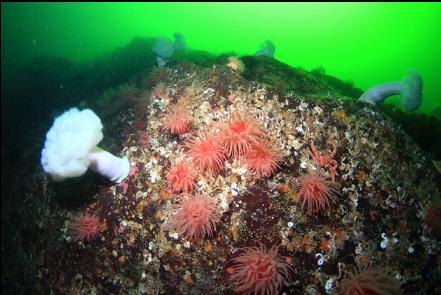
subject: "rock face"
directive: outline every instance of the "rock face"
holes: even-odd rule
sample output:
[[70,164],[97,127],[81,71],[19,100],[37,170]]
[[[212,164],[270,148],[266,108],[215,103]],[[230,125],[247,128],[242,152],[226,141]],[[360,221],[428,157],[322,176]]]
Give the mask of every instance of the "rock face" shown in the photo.
[[265,56],[254,57],[252,56],[246,56],[242,58],[246,66],[246,71],[243,75],[248,79],[257,81],[271,85],[285,95],[292,94],[297,94],[309,98],[314,98],[323,97],[332,98],[336,96],[343,97],[349,97],[357,100],[363,92],[360,88],[355,88],[352,82],[348,81],[344,81],[326,74],[323,66],[310,72],[300,68],[293,68],[275,59]]
[[[48,293],[51,289],[61,293],[178,294],[233,294],[235,287],[232,276],[238,269],[232,260],[240,255],[242,248],[263,245],[267,248],[278,245],[278,252],[291,267],[289,279],[276,287],[281,294],[325,294],[335,290],[345,276],[344,272],[373,265],[389,275],[405,294],[421,294],[441,292],[438,285],[441,273],[440,244],[431,228],[439,227],[439,205],[431,218],[425,218],[434,201],[440,198],[439,176],[421,150],[396,124],[369,105],[354,101],[338,100],[328,96],[313,100],[300,95],[311,88],[327,93],[327,85],[316,76],[304,76],[301,71],[293,71],[293,79],[302,83],[302,89],[292,94],[277,91],[274,85],[249,81],[225,66],[200,69],[189,63],[178,63],[154,75],[156,85],[147,98],[149,102],[148,112],[135,109],[146,105],[138,102],[111,118],[125,149],[120,153],[129,157],[133,169],[129,178],[120,185],[103,185],[90,204],[80,211],[96,214],[102,220],[104,229],[99,240],[93,243],[72,240],[72,234],[69,230],[73,212],[60,209],[52,213],[52,222],[41,252],[39,287],[42,293]],[[184,201],[170,190],[167,173],[173,165],[185,159],[191,168],[193,159],[188,156],[187,142],[200,131],[209,133],[223,146],[226,132],[234,113],[250,118],[260,131],[240,156],[225,159],[219,171],[197,171],[193,194],[202,196],[214,204],[215,232],[199,241],[186,240],[176,231],[174,217]],[[298,193],[301,177],[312,173],[322,176],[334,197],[324,209],[317,208],[309,215]],[[268,176],[260,176],[253,171],[249,153],[259,141],[266,141],[278,158],[275,171]],[[181,104],[191,116],[190,131],[177,136],[162,128],[164,115],[176,104]],[[144,87],[152,84],[150,79],[134,85],[139,89],[130,99],[135,100],[146,94]],[[267,164],[271,160],[261,151],[259,163]],[[254,68],[263,76],[267,68]],[[317,189],[312,189],[312,197],[318,198]]]

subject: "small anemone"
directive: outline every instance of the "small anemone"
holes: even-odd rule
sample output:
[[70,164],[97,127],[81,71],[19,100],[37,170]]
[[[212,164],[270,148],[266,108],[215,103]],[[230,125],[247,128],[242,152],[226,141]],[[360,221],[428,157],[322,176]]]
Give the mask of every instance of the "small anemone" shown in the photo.
[[246,155],[246,161],[248,168],[256,173],[258,177],[265,177],[269,176],[274,173],[279,166],[278,164],[282,159],[280,152],[273,148],[269,141],[263,141],[251,145],[251,149]]
[[254,292],[254,294],[278,294],[278,292],[288,279],[291,266],[287,263],[285,257],[278,254],[278,246],[274,246],[268,250],[265,246],[261,244],[260,247],[246,247],[240,249],[241,253],[242,254],[232,260],[234,264],[233,269],[232,279],[236,287],[235,291],[239,293],[247,293]]
[[189,164],[184,161],[181,161],[170,168],[167,177],[168,184],[175,193],[181,192],[189,192],[194,189],[195,186],[196,172]]
[[370,294],[377,295],[397,295],[402,294],[400,288],[400,287],[396,281],[379,268],[374,268],[370,267],[362,271],[358,270],[354,272],[347,272],[348,276],[341,281],[337,288],[338,294],[343,295],[366,295]]
[[170,106],[169,110],[163,117],[162,121],[164,128],[168,130],[172,133],[178,135],[183,134],[189,131],[190,127],[190,123],[192,122],[192,117],[186,108],[185,104],[181,103],[177,103],[177,104]]
[[71,229],[76,240],[84,240],[90,242],[96,240],[99,236],[103,230],[101,223],[98,217],[94,214],[84,213],[86,214],[80,214],[76,216],[70,226],[70,230]]
[[222,131],[221,135],[223,143],[228,157],[238,157],[244,154],[250,150],[252,144],[258,142],[263,135],[263,133],[255,119],[249,116],[241,114],[235,111],[234,111],[231,116],[228,123],[224,123],[221,127]]
[[177,213],[172,218],[172,223],[174,228],[180,235],[189,240],[192,240],[197,242],[208,236],[212,236],[216,229],[216,224],[217,218],[215,201],[209,198],[199,195],[183,194],[178,197],[180,202],[176,205]]
[[188,148],[187,155],[192,158],[193,165],[198,169],[202,171],[206,171],[210,173],[217,172],[223,167],[225,158],[225,152],[224,148],[221,143],[220,138],[213,133],[209,132],[199,132],[189,138],[186,144]]
[[323,211],[330,206],[330,202],[335,201],[335,190],[331,187],[332,183],[324,178],[322,175],[315,173],[309,173],[309,174],[299,177],[295,186],[297,192],[298,198],[298,203],[300,203],[303,210],[306,204],[307,209],[307,213],[311,215],[312,214],[318,212]]

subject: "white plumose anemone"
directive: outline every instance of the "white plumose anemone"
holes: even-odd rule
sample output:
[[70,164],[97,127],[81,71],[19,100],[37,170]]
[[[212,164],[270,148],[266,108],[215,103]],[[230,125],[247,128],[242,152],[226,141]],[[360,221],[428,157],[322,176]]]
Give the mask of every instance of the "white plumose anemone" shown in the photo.
[[130,169],[130,163],[126,157],[122,158],[117,157],[106,151],[96,146],[103,138],[102,130],[103,126],[99,118],[92,110],[88,109],[80,111],[76,108],[71,108],[55,119],[54,123],[50,130],[46,133],[46,140],[41,155],[41,163],[45,172],[51,174],[52,178],[57,181],[61,181],[73,177],[77,177],[83,175],[89,168],[113,181],[118,183],[128,176]]

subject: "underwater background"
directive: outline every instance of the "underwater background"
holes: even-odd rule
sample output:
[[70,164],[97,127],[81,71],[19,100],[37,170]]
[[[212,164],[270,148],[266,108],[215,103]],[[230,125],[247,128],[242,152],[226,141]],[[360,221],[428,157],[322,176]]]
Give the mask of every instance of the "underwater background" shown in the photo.
[[[145,41],[159,37],[171,38],[176,31],[185,36],[188,47],[198,53],[188,58],[201,61],[210,54],[233,53],[240,56],[254,54],[267,39],[275,45],[275,59],[292,66],[327,74],[338,78],[348,84],[364,90],[378,84],[400,80],[408,70],[416,70],[423,79],[422,104],[414,113],[403,113],[389,112],[422,146],[434,153],[432,134],[424,134],[435,123],[430,116],[440,118],[441,109],[440,105],[441,89],[437,87],[441,60],[440,20],[441,8],[440,3],[330,3],[326,4],[302,3],[261,3],[257,4],[237,3],[13,3],[3,3],[2,8],[2,56],[1,61],[2,97],[2,122],[11,126],[20,125],[18,113],[26,113],[27,106],[32,114],[23,116],[31,120],[38,107],[40,114],[63,108],[63,102],[87,100],[95,97],[108,87],[125,82],[134,74],[150,66],[147,56],[152,54]],[[399,106],[399,96],[395,95],[384,101],[383,105]],[[8,142],[13,139],[6,138],[6,129],[1,138]],[[38,74],[40,81],[34,81],[34,73]],[[28,92],[24,94],[23,83]],[[39,91],[33,91],[37,86]]]
[[[1,2],[1,113],[2,291],[7,293],[70,294],[170,294],[235,294],[229,277],[235,268],[229,263],[240,247],[257,246],[257,240],[269,247],[280,243],[280,254],[291,258],[281,263],[282,273],[297,263],[295,278],[275,288],[289,294],[328,292],[340,278],[340,264],[378,264],[394,274],[405,294],[440,292],[441,204],[439,192],[441,184],[441,89],[439,80],[441,65],[441,3],[7,3]],[[232,118],[235,109],[260,117],[271,138],[283,134],[278,146],[286,158],[277,170],[259,177],[242,175],[234,160],[226,160],[226,172],[216,179],[199,175],[199,193],[230,190],[216,201],[222,204],[216,238],[199,246],[179,241],[166,227],[173,209],[168,199],[167,172],[182,154],[181,143],[187,136],[159,132],[163,117],[183,97],[189,99],[188,107],[195,118],[189,130],[210,124],[202,119],[209,113],[217,120],[225,119],[219,112],[223,107]],[[57,183],[44,173],[40,158],[47,132],[56,118],[72,107],[94,109],[103,122],[105,135],[101,147],[117,155],[128,156],[131,162],[130,175],[122,184],[112,185],[89,170],[84,176]],[[335,178],[335,190],[344,198],[335,216],[323,213],[315,219],[298,209],[296,187],[305,171],[325,154],[330,156],[324,175]],[[402,108],[398,94],[370,108],[356,100],[372,86],[401,80],[412,69],[423,78],[422,103],[415,111],[407,112]],[[99,242],[75,242],[70,231],[74,212],[89,212],[106,221]],[[159,37],[177,41],[181,35],[184,49],[166,58],[157,53]],[[317,250],[328,260],[323,273],[314,273]],[[190,260],[209,265],[217,273],[210,278],[208,269]],[[385,232],[395,246],[384,247]],[[129,216],[136,211],[144,217],[143,222]],[[394,295],[396,286],[392,283],[389,288]],[[406,257],[415,250],[419,256]],[[409,218],[408,225],[399,223]]]
[[419,111],[429,113],[440,103],[441,90],[437,85],[439,76],[441,44],[441,28],[440,23],[441,5],[437,3],[263,3],[256,4],[240,3],[57,3],[52,4],[36,3],[3,3],[2,9],[2,80],[15,72],[31,59],[40,56],[63,57],[77,63],[90,63],[95,59],[119,47],[125,46],[135,37],[171,37],[175,31],[184,35],[190,48],[217,54],[232,51],[240,55],[253,54],[265,40],[271,40],[276,46],[275,58],[292,66],[299,66],[309,70],[323,66],[329,74],[353,82],[357,87],[365,89],[382,82],[399,80],[409,68],[415,68],[424,79],[423,103]]

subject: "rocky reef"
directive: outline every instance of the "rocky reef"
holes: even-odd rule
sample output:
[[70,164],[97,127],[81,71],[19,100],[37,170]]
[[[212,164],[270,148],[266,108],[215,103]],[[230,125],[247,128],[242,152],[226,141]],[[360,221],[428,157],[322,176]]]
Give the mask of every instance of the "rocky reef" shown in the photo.
[[[281,69],[264,57],[248,57],[243,59],[245,70],[242,75],[221,63],[203,67],[184,61],[173,62],[167,68],[158,68],[140,75],[129,84],[107,93],[93,106],[103,119],[105,138],[103,148],[130,159],[132,170],[125,182],[115,185],[90,174],[83,176],[83,185],[75,185],[73,180],[60,185],[52,182],[38,169],[32,171],[32,187],[27,196],[30,206],[38,206],[42,213],[36,216],[41,232],[34,237],[36,285],[39,293],[82,294],[229,294],[253,290],[239,285],[237,261],[244,249],[257,246],[267,250],[277,246],[277,257],[284,279],[267,290],[288,294],[331,294],[344,291],[347,272],[379,268],[403,294],[424,294],[441,292],[438,282],[441,277],[440,242],[440,176],[427,156],[397,124],[375,107],[353,100],[340,99],[358,95],[358,90],[343,82],[335,83],[323,73],[312,74],[298,69]],[[176,225],[186,197],[181,191],[209,200],[205,213],[215,225],[195,237]],[[226,129],[238,118],[255,127],[239,152],[228,152]],[[100,223],[97,238],[86,241],[79,239],[72,227],[78,213],[94,215]],[[196,162],[195,140],[205,140],[208,136],[220,150],[213,163],[207,159]],[[55,193],[70,186],[82,194],[81,200],[53,206]],[[190,173],[182,186],[175,185],[170,175],[171,167],[187,160]],[[307,175],[316,175],[328,194],[328,199],[318,186],[311,188],[311,211],[304,200],[309,197],[302,190]],[[179,125],[167,129],[174,122]]]

